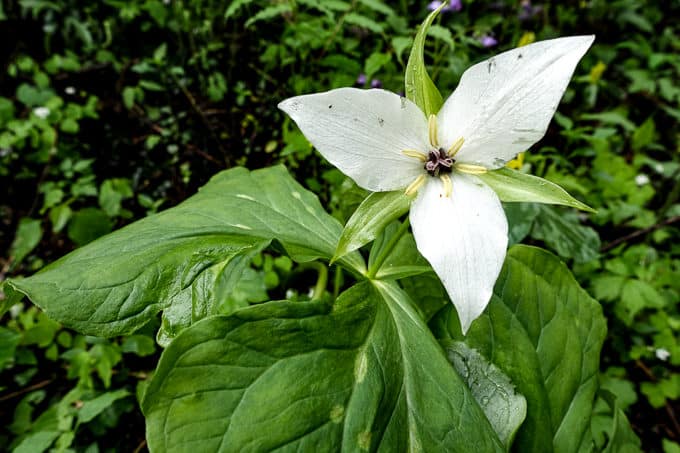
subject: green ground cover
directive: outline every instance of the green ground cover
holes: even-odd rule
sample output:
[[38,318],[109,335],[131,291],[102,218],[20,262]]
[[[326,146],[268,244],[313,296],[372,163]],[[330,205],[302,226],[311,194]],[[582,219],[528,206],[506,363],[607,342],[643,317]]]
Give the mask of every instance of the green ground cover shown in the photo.
[[[344,86],[380,87],[396,92],[404,91],[404,68],[416,29],[428,12],[426,1],[336,0],[211,1],[109,0],[86,2],[74,0],[7,0],[0,4],[0,250],[0,280],[30,275],[66,253],[128,223],[182,202],[220,170],[240,165],[255,169],[282,162],[343,224],[366,194],[315,153],[297,127],[275,107],[284,98]],[[680,5],[675,2],[591,1],[569,2],[467,1],[438,17],[430,31],[425,57],[432,77],[446,98],[467,66],[501,51],[539,40],[579,34],[596,34],[596,42],[581,62],[545,138],[515,163],[516,167],[555,182],[597,210],[597,214],[581,214],[574,209],[530,204],[506,205],[512,243],[536,244],[553,252],[568,264],[580,285],[602,304],[608,326],[600,372],[602,413],[607,412],[607,390],[616,396],[647,452],[680,452],[680,311],[680,35]],[[161,318],[132,335],[107,339],[83,335],[63,327],[6,289],[0,298],[0,450],[144,451],[144,419],[137,404],[161,353],[155,337]],[[271,247],[257,253],[231,297],[234,304],[253,304],[273,299],[304,297],[315,284],[318,269],[297,265]]]

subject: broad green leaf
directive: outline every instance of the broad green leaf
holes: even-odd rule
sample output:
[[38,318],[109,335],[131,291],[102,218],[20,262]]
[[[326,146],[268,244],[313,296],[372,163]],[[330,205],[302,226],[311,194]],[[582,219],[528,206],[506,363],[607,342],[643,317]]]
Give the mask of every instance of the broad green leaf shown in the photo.
[[601,243],[598,233],[593,228],[582,225],[576,213],[562,210],[546,205],[539,205],[539,215],[536,219],[531,233],[532,237],[543,241],[559,255],[564,258],[573,258],[576,263],[585,263],[598,257]]
[[424,59],[424,45],[428,30],[434,19],[439,13],[441,9],[445,4],[443,1],[440,7],[428,15],[420,27],[416,35],[406,68],[405,77],[405,91],[406,97],[420,107],[426,115],[437,114],[443,103],[442,96],[432,81],[426,70]]
[[508,223],[508,240],[510,246],[521,242],[530,232],[536,218],[540,212],[538,205],[531,203],[523,203],[503,203],[503,207]]
[[473,323],[465,338],[461,335],[456,313],[450,306],[443,309],[431,323],[435,335],[444,341],[458,340],[475,349],[507,375],[527,401],[527,417],[518,432],[512,449],[517,452],[577,452],[583,441],[591,436],[590,423],[595,395],[598,388],[599,354],[606,334],[606,322],[599,304],[580,287],[563,263],[552,254],[537,248],[519,245],[510,248],[503,269],[496,283],[492,299],[484,314]]
[[559,186],[545,179],[535,176],[519,172],[519,171],[505,167],[498,170],[491,171],[477,176],[483,181],[492,188],[503,202],[531,202],[564,205],[591,212],[596,212],[592,208],[575,199]]
[[332,261],[335,261],[375,239],[385,227],[408,211],[411,199],[405,195],[403,191],[395,191],[391,192],[375,192],[370,194],[359,206],[347,222],[339,239]]
[[515,392],[515,387],[507,376],[475,350],[470,348],[464,342],[445,342],[444,346],[450,360],[454,367],[467,383],[475,399],[483,410],[498,436],[508,450],[517,431],[526,417],[526,400],[522,395]]
[[147,422],[147,437],[151,451],[177,452],[202,451],[418,451],[485,452],[502,451],[502,447],[483,413],[427,328],[411,307],[409,297],[394,284],[383,282],[363,282],[343,293],[333,305],[321,302],[271,302],[241,310],[229,316],[217,316],[206,319],[185,330],[164,352],[142,403]]
[[369,275],[374,275],[376,279],[399,279],[428,272],[433,272],[431,266],[424,257],[418,252],[413,235],[406,231],[408,224],[393,222],[385,228],[372,244],[368,263]]
[[[159,311],[168,309],[163,324],[163,334],[172,338],[183,327],[213,312],[216,300],[221,300],[233,281],[237,280],[249,257],[267,245],[274,238],[295,261],[306,261],[322,257],[331,258],[342,229],[339,223],[324,211],[317,198],[293,180],[282,166],[250,172],[240,167],[217,174],[195,195],[178,206],[134,223],[71,253],[29,278],[10,280],[9,285],[25,294],[53,318],[84,333],[102,336],[112,336],[132,332],[156,316]],[[364,271],[363,259],[355,252],[338,260],[357,273]]]
[[424,320],[428,321],[441,309],[451,303],[445,290],[439,279],[434,272],[430,272],[412,277],[408,277],[399,281],[405,292],[410,296]]

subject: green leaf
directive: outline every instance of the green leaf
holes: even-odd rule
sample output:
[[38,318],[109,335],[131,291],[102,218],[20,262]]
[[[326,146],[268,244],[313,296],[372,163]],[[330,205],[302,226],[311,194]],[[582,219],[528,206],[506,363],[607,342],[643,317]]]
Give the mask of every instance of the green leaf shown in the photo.
[[389,53],[373,52],[366,60],[364,67],[364,72],[367,78],[369,79],[376,73],[385,65],[391,61],[391,56]]
[[552,254],[537,248],[518,245],[511,248],[494,289],[494,294],[484,314],[471,325],[466,337],[462,336],[455,311],[451,306],[443,309],[431,323],[435,335],[441,339],[462,341],[479,352],[508,376],[517,389],[527,400],[527,417],[517,434],[513,447],[514,452],[576,452],[584,439],[590,436],[590,420],[598,384],[599,356],[606,333],[606,322],[599,304],[580,287],[564,264]]
[[597,451],[601,451],[604,453],[635,453],[642,452],[640,445],[640,440],[634,432],[623,411],[615,395],[606,391],[601,391],[601,397],[598,402],[598,409],[593,415],[593,424],[592,429]]
[[542,241],[564,258],[573,258],[576,263],[585,263],[598,257],[601,243],[598,233],[592,228],[580,224],[577,213],[557,209],[551,206],[539,205],[540,211],[532,229],[531,236]]
[[637,128],[633,134],[631,146],[634,151],[639,151],[650,144],[654,142],[656,135],[656,126],[653,117],[649,117],[641,126]]
[[462,342],[445,342],[444,346],[450,361],[458,372],[466,381],[475,399],[482,409],[508,451],[515,435],[525,418],[527,405],[526,400],[523,396],[515,392],[515,388],[510,379],[495,366],[487,361],[482,355]]
[[[392,222],[373,243],[369,258],[369,276],[373,270],[376,279],[399,279],[428,272],[433,272],[429,262],[418,252],[413,235],[402,230],[409,225],[401,225],[397,222]],[[382,260],[374,270],[378,259]],[[387,256],[380,258],[386,252]]]
[[374,240],[387,225],[400,217],[409,210],[411,199],[405,195],[403,191],[395,191],[391,192],[373,192],[359,206],[347,222],[337,245],[332,261],[336,261],[347,254]]
[[241,310],[230,316],[217,316],[206,319],[186,330],[163,352],[158,368],[146,392],[142,405],[147,421],[147,437],[151,451],[216,451],[225,446],[234,451],[405,451],[494,452],[503,449],[484,415],[426,327],[411,307],[409,297],[394,284],[383,282],[363,282],[343,293],[332,306],[322,302],[271,302]]
[[100,237],[105,235],[110,232],[113,226],[113,222],[109,218],[104,211],[99,209],[90,207],[91,208],[85,208],[74,213],[68,224],[68,236],[72,241],[81,246],[91,242]]
[[14,240],[10,248],[10,255],[13,259],[14,266],[20,263],[39,243],[42,237],[42,232],[40,220],[23,217],[19,222]]
[[523,203],[503,203],[503,207],[508,223],[508,240],[510,246],[521,242],[530,232],[536,218],[540,211],[538,205],[531,203]]
[[[257,253],[274,239],[295,261],[308,261],[320,257],[331,258],[341,231],[341,225],[324,211],[317,198],[293,180],[282,166],[251,172],[239,167],[217,175],[195,195],[178,206],[134,223],[69,254],[28,279],[9,280],[9,284],[23,293],[55,319],[84,333],[102,336],[113,336],[132,332],[156,316],[159,311],[166,310],[162,333],[166,338],[176,335],[181,328],[213,312],[217,301],[223,300],[253,253]],[[339,262],[359,274],[366,267],[359,253],[345,255]]]
[[118,400],[126,397],[131,394],[126,389],[120,389],[115,391],[105,393],[100,395],[93,399],[83,402],[82,406],[77,410],[78,420],[81,423],[88,423]]
[[545,179],[535,176],[527,174],[505,167],[500,169],[491,171],[477,176],[494,190],[502,202],[531,202],[564,205],[591,212],[597,212],[583,203],[575,199],[559,186]]
[[270,20],[283,14],[291,12],[291,5],[284,3],[285,4],[280,4],[266,7],[254,15],[249,18],[245,23],[245,28],[249,27],[255,23],[264,20]]
[[406,68],[405,79],[405,89],[406,97],[420,107],[426,116],[437,114],[443,103],[442,97],[439,91],[434,84],[427,72],[424,61],[424,44],[428,30],[434,19],[439,13],[444,4],[431,13],[430,13],[421,25],[416,35]]
[[0,327],[0,372],[4,369],[5,365],[13,360],[15,351],[19,343],[21,338],[20,334],[4,327]]

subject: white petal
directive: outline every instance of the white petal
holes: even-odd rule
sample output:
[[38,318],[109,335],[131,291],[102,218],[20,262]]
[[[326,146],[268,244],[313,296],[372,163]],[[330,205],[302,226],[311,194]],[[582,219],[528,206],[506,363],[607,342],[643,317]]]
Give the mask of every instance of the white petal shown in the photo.
[[481,165],[490,168],[499,168],[543,137],[578,62],[593,42],[595,36],[578,36],[542,41],[505,52],[473,66],[464,73],[457,88],[447,100],[438,115],[439,139],[444,146],[449,146],[461,136],[466,140],[456,157],[459,162]]
[[392,92],[377,89],[363,90],[352,88],[342,88],[326,92],[290,98],[280,103],[279,107],[293,119],[307,138],[325,158],[356,182],[359,186],[372,191],[390,191],[404,188],[423,172],[423,163],[417,159],[403,155],[402,150],[428,151],[427,121],[423,113],[416,105]]
[[492,295],[493,288],[502,266],[506,254],[508,229],[505,215],[499,200],[494,191],[473,176],[453,175],[453,194],[449,197],[444,196],[443,185],[439,178],[430,178],[428,182],[419,192],[411,207],[410,219],[418,250],[430,263],[442,282],[457,310],[463,332],[467,332],[470,325],[484,310]]

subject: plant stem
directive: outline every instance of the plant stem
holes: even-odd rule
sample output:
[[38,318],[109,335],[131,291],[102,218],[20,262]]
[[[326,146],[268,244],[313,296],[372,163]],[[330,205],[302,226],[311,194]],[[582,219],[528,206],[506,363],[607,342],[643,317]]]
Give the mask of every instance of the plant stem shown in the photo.
[[328,268],[321,263],[317,263],[314,267],[318,270],[318,275],[317,282],[314,288],[311,300],[319,300],[322,296],[325,291],[328,279]]
[[342,267],[338,266],[334,266],[336,270],[334,276],[333,297],[335,299],[338,297],[339,293],[342,283],[343,278],[342,277]]
[[408,229],[410,225],[409,219],[407,217],[395,233],[389,240],[387,244],[382,249],[374,261],[369,267],[367,274],[368,279],[373,279],[384,262],[403,235]]

